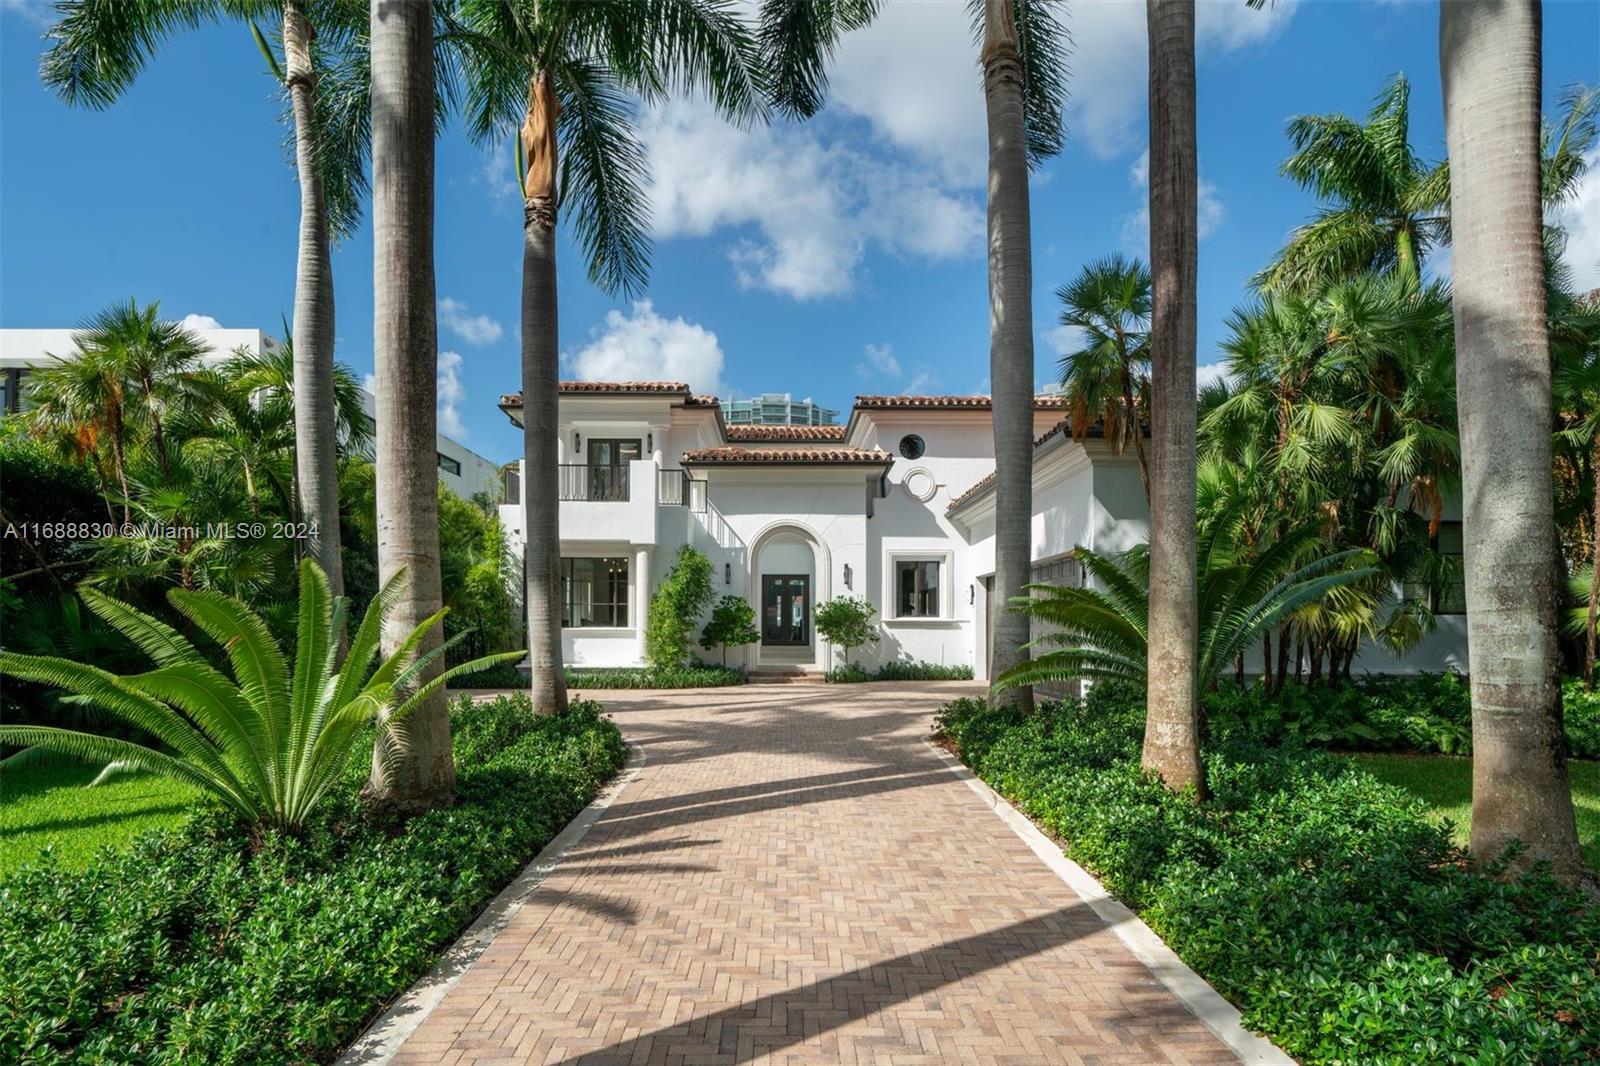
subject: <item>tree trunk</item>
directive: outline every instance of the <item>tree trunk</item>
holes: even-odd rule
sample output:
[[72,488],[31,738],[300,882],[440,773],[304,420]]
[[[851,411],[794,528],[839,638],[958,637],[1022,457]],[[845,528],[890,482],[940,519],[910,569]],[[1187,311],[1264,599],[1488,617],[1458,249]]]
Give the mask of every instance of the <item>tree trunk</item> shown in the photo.
[[[996,471],[995,593],[1002,608],[994,612],[993,677],[1028,661],[1029,621],[1025,614],[1006,609],[1014,597],[1025,595],[1030,573],[1034,394],[1032,332],[1031,229],[1022,65],[1011,0],[985,0],[985,34],[982,55],[989,150],[987,195],[991,389]],[[1015,686],[998,697],[1031,712],[1033,704],[1032,688]]]
[[1278,636],[1276,667],[1276,681],[1275,694],[1281,694],[1287,682],[1289,666],[1289,655],[1291,644],[1288,625],[1279,627]]
[[1198,795],[1204,792],[1197,713],[1196,474],[1196,388],[1197,166],[1193,0],[1148,0],[1150,252],[1153,306],[1150,336],[1152,360],[1152,479],[1147,681],[1147,717],[1142,763],[1176,792],[1192,786]]
[[1264,689],[1269,696],[1273,693],[1272,642],[1270,630],[1262,630],[1263,679]]
[[335,436],[333,347],[335,330],[331,261],[324,189],[316,163],[315,74],[311,51],[313,31],[298,0],[288,0],[284,7],[283,31],[286,82],[292,104],[298,180],[301,206],[293,320],[293,370],[296,482],[304,520],[312,531],[305,544],[310,555],[326,573],[333,596],[343,595]]
[[[404,591],[383,629],[383,652],[388,655],[424,619],[442,607],[436,461],[436,383],[437,349],[434,261],[434,39],[431,6],[402,0],[371,0],[374,281],[374,355],[376,382],[376,505],[380,581],[405,569]],[[404,731],[375,749],[369,795],[377,804],[406,813],[451,802],[455,781],[446,698],[442,690],[409,716]],[[437,649],[443,637],[436,626],[420,650]],[[435,677],[443,665],[436,660],[424,677]]]
[[[558,468],[558,431],[559,346],[555,226],[557,217],[557,148],[555,132],[559,106],[547,77],[541,74],[531,86],[527,115],[520,134],[526,159],[521,350],[524,434],[524,497],[528,639],[532,702],[535,714],[555,714],[567,709],[567,693],[563,668]],[[648,605],[639,602],[632,607],[638,625],[643,626]]]
[[1143,426],[1133,392],[1129,373],[1125,368],[1122,377],[1122,388],[1124,404],[1131,429],[1131,435],[1148,506],[1151,496],[1150,473],[1143,438]]
[[1541,203],[1541,8],[1537,0],[1455,0],[1440,5],[1440,59],[1451,182],[1454,316],[1463,495],[1473,746],[1471,851],[1476,864],[1492,862],[1513,839],[1528,845],[1524,860],[1548,858],[1559,875],[1573,877],[1581,867],[1565,758],[1556,619],[1560,592],[1548,553],[1528,546],[1550,544],[1554,535],[1551,435],[1552,384],[1548,348]]
[[[1595,687],[1596,632],[1597,618],[1600,614],[1600,483],[1596,483],[1594,494],[1594,519],[1590,538],[1591,550],[1591,577],[1588,598],[1587,625],[1585,636],[1585,683],[1588,690],[1593,691]],[[1595,454],[1594,471],[1600,475],[1600,433],[1597,433],[1594,444]]]

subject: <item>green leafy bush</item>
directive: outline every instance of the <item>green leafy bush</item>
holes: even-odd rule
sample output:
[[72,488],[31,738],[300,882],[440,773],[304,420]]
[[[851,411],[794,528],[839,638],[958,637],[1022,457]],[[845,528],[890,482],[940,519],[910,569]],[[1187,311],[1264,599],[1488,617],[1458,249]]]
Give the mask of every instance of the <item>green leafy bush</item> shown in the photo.
[[[1205,719],[1212,736],[1241,736],[1275,744],[1286,741],[1347,750],[1396,751],[1469,755],[1471,748],[1470,688],[1464,675],[1449,672],[1405,677],[1372,675],[1332,687],[1287,684],[1277,696],[1268,696],[1260,684],[1242,687],[1226,681],[1204,697]],[[1600,759],[1600,693],[1588,693],[1579,680],[1565,683],[1565,723],[1571,756]]]
[[973,680],[973,667],[956,664],[937,664],[928,662],[905,660],[895,660],[884,664],[874,671],[869,671],[859,665],[847,664],[830,670],[827,675],[827,681],[838,683],[855,683],[879,681],[926,681]]
[[722,650],[722,662],[725,667],[728,647],[750,644],[760,639],[760,634],[756,628],[754,610],[744,597],[733,595],[725,595],[718,600],[700,638],[700,646],[707,650],[720,646]]
[[567,684],[571,691],[609,689],[664,689],[716,687],[744,684],[747,679],[743,669],[694,662],[690,665],[668,670],[649,668],[581,668],[567,671]]
[[144,836],[126,852],[106,852],[85,871],[32,865],[0,881],[0,1061],[229,1062],[329,1061],[391,999],[427,970],[440,950],[598,790],[626,758],[620,734],[593,703],[575,703],[565,715],[536,719],[525,696],[474,705],[462,699],[451,708],[458,767],[458,805],[412,819],[400,827],[370,823],[357,796],[368,764],[352,759],[339,788],[299,834],[257,839],[224,812],[204,811],[183,829]]
[[840,596],[822,603],[815,608],[813,623],[815,631],[844,652],[845,668],[850,668],[849,656],[852,650],[878,641],[880,636],[872,620],[875,609],[865,599],[849,596]]
[[680,549],[675,562],[650,599],[646,629],[646,659],[657,671],[672,671],[682,666],[689,656],[693,634],[701,616],[710,604],[713,594],[711,564],[705,555],[686,544]]
[[1241,735],[1215,740],[1205,756],[1213,798],[1199,805],[1168,792],[1138,767],[1143,714],[1140,693],[1099,686],[1087,700],[1046,703],[1032,717],[970,699],[952,702],[939,715],[940,736],[981,776],[1059,838],[1067,852],[1135,908],[1175,951],[1243,1010],[1244,1020],[1304,1062],[1591,1062],[1600,1050],[1600,906],[1539,870],[1515,880],[1470,872],[1445,827],[1429,824],[1418,801],[1336,757],[1294,746],[1270,748]]

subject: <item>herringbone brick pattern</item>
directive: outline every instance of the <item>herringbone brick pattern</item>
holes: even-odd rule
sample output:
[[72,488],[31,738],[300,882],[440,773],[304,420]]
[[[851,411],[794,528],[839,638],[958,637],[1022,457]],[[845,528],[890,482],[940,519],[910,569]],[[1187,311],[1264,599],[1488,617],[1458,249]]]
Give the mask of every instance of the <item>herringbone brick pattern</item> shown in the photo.
[[754,686],[705,692],[604,694],[607,708],[646,758],[643,770],[404,1045],[399,1063],[540,1063],[687,1066],[742,1063],[960,1064],[1127,1064],[1232,1062],[1234,1057],[923,743],[932,710],[961,687],[959,685]]

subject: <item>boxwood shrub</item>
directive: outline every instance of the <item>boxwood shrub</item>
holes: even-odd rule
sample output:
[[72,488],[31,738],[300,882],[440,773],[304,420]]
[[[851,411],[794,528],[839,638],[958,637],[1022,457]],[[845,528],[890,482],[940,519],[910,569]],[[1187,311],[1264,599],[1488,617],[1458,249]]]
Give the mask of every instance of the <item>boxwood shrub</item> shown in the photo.
[[368,761],[354,757],[342,792],[330,797],[302,836],[254,838],[219,810],[202,810],[184,829],[146,835],[124,852],[106,851],[87,870],[67,872],[45,863],[26,867],[0,881],[0,1061],[273,1063],[327,1061],[392,998],[425,972],[439,952],[595,794],[626,757],[620,734],[594,703],[576,703],[566,715],[535,719],[525,696],[479,704],[461,700],[452,707],[459,802],[399,825],[378,824],[364,814],[357,795]]
[[1543,868],[1510,880],[1472,872],[1446,829],[1427,822],[1421,803],[1337,757],[1296,746],[1273,748],[1243,736],[1215,739],[1204,756],[1212,797],[1202,804],[1171,794],[1138,767],[1143,712],[1139,693],[1101,684],[1087,700],[1045,704],[1030,718],[965,699],[944,708],[939,733],[976,772],[1053,834],[1116,895],[1130,903],[1181,957],[1242,1009],[1244,1021],[1301,1061],[1321,1063],[1575,1063],[1600,1061],[1600,908],[1592,898],[1556,883]]

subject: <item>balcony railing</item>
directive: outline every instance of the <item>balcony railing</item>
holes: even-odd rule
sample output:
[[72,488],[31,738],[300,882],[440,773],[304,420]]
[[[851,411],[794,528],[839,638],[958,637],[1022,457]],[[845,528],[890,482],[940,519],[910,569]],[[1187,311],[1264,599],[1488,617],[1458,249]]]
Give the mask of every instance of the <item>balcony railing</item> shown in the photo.
[[559,501],[591,501],[624,502],[630,499],[629,467],[625,465],[605,465],[563,464],[558,469],[558,483]]

